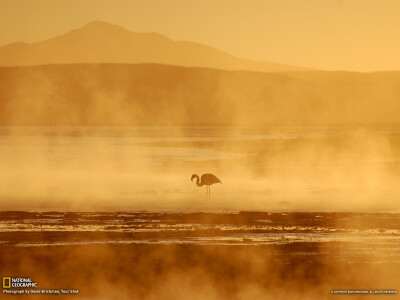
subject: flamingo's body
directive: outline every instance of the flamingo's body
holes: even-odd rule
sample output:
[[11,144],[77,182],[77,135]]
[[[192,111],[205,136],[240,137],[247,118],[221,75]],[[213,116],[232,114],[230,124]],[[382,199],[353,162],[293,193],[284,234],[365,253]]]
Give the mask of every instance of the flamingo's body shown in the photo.
[[214,175],[212,174],[203,174],[201,177],[201,181],[198,175],[194,174],[193,174],[191,178],[191,180],[192,182],[195,177],[196,179],[196,185],[200,187],[204,185],[206,185],[206,194],[209,198],[210,196],[210,186],[217,183],[221,183],[222,184],[221,180]]

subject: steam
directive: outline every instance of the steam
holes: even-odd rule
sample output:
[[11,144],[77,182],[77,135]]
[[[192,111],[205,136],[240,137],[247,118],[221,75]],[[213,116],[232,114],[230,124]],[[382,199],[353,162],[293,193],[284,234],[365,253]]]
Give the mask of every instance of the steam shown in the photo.
[[[8,274],[23,274],[34,279],[42,289],[53,289],[70,288],[79,289],[80,293],[77,297],[109,299],[130,299],[134,298],[149,299],[205,299],[296,299],[324,299],[329,297],[331,289],[348,289],[352,290],[363,289],[395,289],[398,283],[399,269],[395,267],[389,268],[379,264],[349,264],[338,261],[330,262],[318,246],[307,242],[305,246],[295,245],[288,249],[277,247],[243,246],[206,247],[183,245],[130,245],[108,246],[104,245],[67,247],[44,247],[1,249],[2,270]],[[298,255],[297,250],[313,254],[306,257]],[[331,251],[344,251],[340,248],[332,248]]]
[[[44,210],[207,210],[241,210],[398,211],[400,146],[398,125],[376,126],[374,122],[396,120],[399,109],[394,79],[387,74],[308,73],[268,74],[187,68],[157,65],[89,65],[78,65],[1,68],[0,76],[6,83],[0,94],[3,115],[0,136],[0,187],[1,209]],[[204,192],[189,181],[192,173],[214,173],[223,181],[223,185],[211,187],[211,201],[205,201]],[[393,79],[387,81],[378,80],[388,76]],[[368,124],[360,127],[356,122]],[[348,121],[346,126],[337,123]]]
[[[399,207],[397,201],[400,192],[397,184],[399,177],[397,166],[399,152],[396,136],[387,131],[374,132],[370,130],[346,130],[342,133],[332,135],[332,129],[319,129],[317,133],[305,128],[287,129],[259,129],[255,132],[241,131],[237,128],[212,128],[201,130],[197,128],[121,128],[105,127],[95,128],[65,127],[33,128],[7,127],[0,138],[0,145],[2,150],[0,176],[2,209],[43,210],[170,210],[191,211],[196,210],[213,211],[217,210],[328,211],[397,211]],[[205,201],[205,191],[195,186],[190,180],[190,175],[195,172],[200,174],[212,172],[222,179],[225,184],[211,187],[211,201]]]

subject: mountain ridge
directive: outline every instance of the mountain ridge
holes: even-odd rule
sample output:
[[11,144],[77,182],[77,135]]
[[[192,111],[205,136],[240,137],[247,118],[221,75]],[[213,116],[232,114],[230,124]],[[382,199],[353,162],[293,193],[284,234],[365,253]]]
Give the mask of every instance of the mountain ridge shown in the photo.
[[99,63],[152,63],[172,65],[187,67],[201,67],[228,70],[243,70],[265,72],[304,71],[312,71],[312,69],[276,63],[239,58],[213,47],[196,42],[184,41],[177,41],[158,33],[132,32],[120,26],[101,21],[93,21],[82,27],[48,39],[32,43],[18,42],[5,45],[0,47],[0,66],[26,66],[54,64]]

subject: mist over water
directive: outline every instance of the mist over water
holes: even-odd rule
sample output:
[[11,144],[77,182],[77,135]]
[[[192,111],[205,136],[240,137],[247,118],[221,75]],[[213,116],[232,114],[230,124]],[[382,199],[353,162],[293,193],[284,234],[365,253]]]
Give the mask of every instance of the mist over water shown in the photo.
[[[0,127],[0,193],[2,210],[76,210],[80,211],[101,210],[231,211],[246,210],[281,211],[346,211],[391,212],[399,211],[400,147],[400,126],[378,126],[369,128],[329,127],[275,127],[253,128],[227,127]],[[211,200],[205,199],[205,188],[198,188],[190,179],[191,174],[214,173],[224,183],[211,186]]]

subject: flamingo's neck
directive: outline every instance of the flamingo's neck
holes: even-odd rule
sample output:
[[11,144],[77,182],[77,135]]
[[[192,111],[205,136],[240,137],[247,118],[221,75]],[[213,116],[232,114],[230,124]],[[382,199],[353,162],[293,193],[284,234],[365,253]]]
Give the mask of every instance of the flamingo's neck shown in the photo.
[[196,185],[200,187],[204,185],[204,183],[200,182],[200,180],[199,176],[196,175]]

